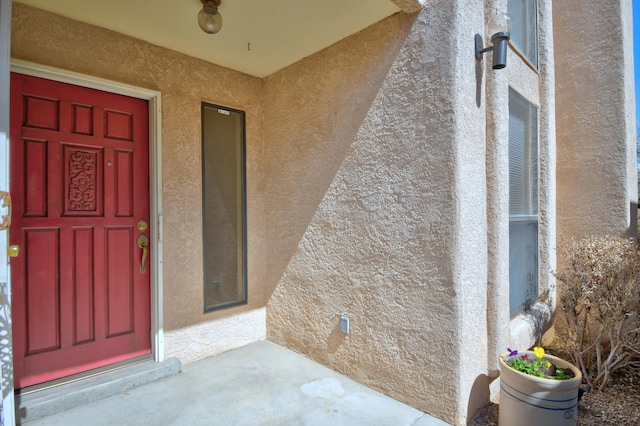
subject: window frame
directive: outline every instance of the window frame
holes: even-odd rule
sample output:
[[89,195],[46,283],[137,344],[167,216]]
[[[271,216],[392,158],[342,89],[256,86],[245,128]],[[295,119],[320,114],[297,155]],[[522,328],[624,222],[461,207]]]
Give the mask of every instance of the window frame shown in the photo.
[[[540,108],[530,101],[513,88],[509,86],[509,213],[509,303],[511,320],[525,312],[539,300],[540,278],[540,150]],[[534,256],[531,270],[535,270],[535,282],[528,285],[519,285],[518,288],[524,290],[524,294],[519,294],[517,303],[514,307],[512,290],[514,289],[513,281],[515,274],[512,266],[514,251],[512,245],[512,226],[525,225],[528,223],[535,224],[535,235],[534,240],[535,248],[530,250]],[[519,212],[512,213],[512,186],[511,123],[513,112],[512,103],[517,102],[525,109],[526,121],[525,138],[523,152],[529,152],[524,172],[523,181],[529,181],[524,184],[523,198],[522,205]],[[535,155],[530,151],[535,147]],[[535,166],[535,172],[531,168]],[[531,182],[534,178],[536,182]],[[530,161],[534,158],[535,162]]]
[[[201,102],[201,161],[202,207],[202,226],[203,286],[203,309],[204,313],[212,312],[237,306],[248,304],[248,292],[247,217],[246,139],[246,115],[245,111],[235,109],[207,102]],[[240,179],[240,190],[239,192],[241,207],[240,217],[242,222],[238,229],[242,233],[240,240],[242,246],[240,252],[241,257],[240,262],[240,268],[242,276],[239,280],[240,282],[240,296],[235,300],[228,302],[224,302],[209,306],[207,304],[207,286],[212,284],[207,282],[206,265],[206,218],[205,205],[207,193],[206,192],[206,169],[207,165],[205,159],[205,125],[205,110],[209,108],[239,115],[242,134],[239,140],[240,147],[239,148],[240,163],[239,167]]]
[[[512,8],[508,6],[508,12],[511,19],[511,38],[509,43],[516,52],[535,69],[538,69],[539,65],[538,61],[539,57],[538,51],[539,47],[538,38],[538,23],[539,19],[538,12],[538,0],[508,0],[508,5],[512,5],[512,2],[517,1],[521,3],[523,10],[523,14],[527,14],[533,8],[531,16],[524,16],[522,24],[516,22],[516,16]],[[519,33],[513,30],[523,28],[523,36],[532,38],[533,46],[528,48],[521,46],[518,40]],[[533,6],[528,5],[529,2],[534,2]],[[527,44],[528,39],[521,42]]]

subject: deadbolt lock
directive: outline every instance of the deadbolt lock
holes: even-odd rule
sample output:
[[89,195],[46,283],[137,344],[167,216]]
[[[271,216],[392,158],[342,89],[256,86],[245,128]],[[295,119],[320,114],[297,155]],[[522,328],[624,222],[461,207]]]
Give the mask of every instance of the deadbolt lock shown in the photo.
[[137,225],[138,230],[141,232],[145,231],[148,227],[148,225],[146,221],[144,220],[140,220]]

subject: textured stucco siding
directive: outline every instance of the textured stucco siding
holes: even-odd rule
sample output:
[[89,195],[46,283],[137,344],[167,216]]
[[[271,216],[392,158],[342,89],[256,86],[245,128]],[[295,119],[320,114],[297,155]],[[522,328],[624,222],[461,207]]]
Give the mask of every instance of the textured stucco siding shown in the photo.
[[[32,8],[18,3],[13,4],[12,57],[18,59],[161,92],[162,100],[162,152],[163,233],[164,253],[163,259],[164,327],[167,332],[207,321],[213,327],[214,319],[264,307],[266,302],[264,286],[264,245],[263,166],[261,80],[119,34]],[[200,109],[202,101],[247,111],[247,174],[249,269],[249,305],[237,308],[203,315],[201,140]]]
[[[552,271],[555,266],[555,102],[551,2],[539,2],[539,66],[536,70],[511,48],[507,70],[492,71],[489,59],[478,63],[473,59],[472,39],[498,11],[506,11],[506,0],[490,2],[433,2],[416,16],[395,16],[265,79],[266,194],[267,250],[270,254],[266,286],[273,293],[267,309],[268,337],[405,402],[455,424],[464,424],[489,398],[489,384],[497,375],[497,356],[510,345],[529,348],[549,324],[556,306]],[[538,107],[539,128],[540,218],[540,304],[513,321],[509,319],[508,222],[508,88],[512,86]],[[350,335],[343,335],[339,328],[339,315],[348,315],[353,325]]]
[[[487,96],[478,100],[484,103],[486,112],[486,174],[487,196],[486,208],[487,212],[487,325],[488,340],[487,359],[488,370],[487,377],[478,382],[478,386],[485,387],[499,374],[497,357],[509,342],[509,304],[509,199],[508,124],[509,106],[508,100],[509,76],[515,66],[519,66],[519,61],[513,51],[509,48],[506,68],[495,73],[490,69],[491,59],[485,53],[483,61],[476,65],[486,81],[483,93]],[[506,11],[506,0],[485,2],[485,22],[490,22],[496,14]],[[484,41],[485,45],[490,42],[490,31],[486,30]],[[485,401],[473,401],[477,406]]]
[[635,166],[635,103],[633,81],[631,0],[614,0],[605,2],[569,0],[554,3],[554,35],[556,46],[558,168],[558,243],[573,237],[579,238],[591,235],[635,235],[635,204],[637,200],[637,186]]
[[[453,424],[464,425],[488,400],[486,379],[491,335],[488,326],[488,237],[487,204],[489,188],[487,184],[487,126],[486,111],[489,105],[484,98],[479,103],[475,95],[478,90],[487,91],[483,83],[494,71],[489,65],[490,59],[477,63],[474,52],[470,45],[476,33],[484,33],[485,24],[484,1],[459,1],[441,29],[437,28],[437,32],[444,32],[448,26],[456,29],[452,33],[455,38],[452,48],[455,58],[454,66],[448,72],[453,72],[455,83],[454,101],[455,137],[453,147],[455,154],[455,180],[452,187],[456,193],[454,225],[449,239],[453,249],[452,267],[454,271],[453,284],[456,295],[456,325],[450,329],[455,330],[457,342],[453,353],[445,353],[439,362],[446,363],[448,358],[455,356],[458,367],[456,410],[443,419]],[[439,2],[439,7],[444,8],[447,2]],[[451,379],[444,376],[437,379],[442,381]],[[475,73],[479,68],[482,79]],[[433,163],[431,167],[443,167]],[[438,144],[438,138],[431,142]],[[447,72],[446,67],[439,72]]]
[[[164,318],[168,352],[189,361],[265,337],[291,348],[380,391],[453,424],[462,425],[489,399],[489,384],[497,375],[497,356],[509,345],[528,347],[551,318],[555,302],[551,271],[555,265],[555,89],[564,90],[573,83],[555,85],[551,0],[539,0],[539,69],[533,68],[510,48],[507,69],[492,71],[489,53],[481,63],[474,58],[474,34],[480,32],[488,43],[488,23],[496,12],[506,10],[507,0],[393,0],[415,14],[398,13],[322,51],[260,80],[105,30],[14,4],[13,57],[162,92],[164,284]],[[202,215],[200,105],[203,101],[247,111],[249,305],[209,314],[202,314]],[[540,303],[535,314],[509,321],[508,89],[512,86],[539,108],[540,196]],[[557,176],[574,181],[572,162],[580,161],[580,152],[563,154],[569,163]],[[569,206],[583,197],[571,183],[564,188]],[[341,314],[350,317],[351,333],[342,334],[339,321]],[[626,173],[613,179],[622,187],[616,195],[627,197]],[[564,111],[558,114],[558,125],[574,125]],[[584,147],[593,162],[601,160],[590,147]],[[570,45],[563,45],[560,56],[571,54]]]
[[[510,321],[507,340],[502,333],[494,336],[490,341],[498,346],[491,359],[495,363],[499,354],[505,351],[506,347],[531,348],[540,336],[551,324],[556,307],[555,279],[552,272],[556,269],[556,157],[554,49],[552,1],[537,1],[537,49],[538,67],[533,66],[530,61],[513,46],[509,54],[509,61],[507,77],[509,86],[536,107],[538,126],[538,248],[538,302],[534,304],[530,310]],[[496,306],[508,305],[509,273],[503,269],[497,279],[495,287],[499,288],[495,298]],[[507,145],[503,146],[502,161],[507,161],[504,167],[508,166],[508,106],[505,115],[507,123],[502,126],[503,140],[507,141]],[[508,249],[508,227],[506,231],[506,240],[501,246],[501,250]],[[504,98],[495,102],[508,105],[508,94],[504,93]],[[508,176],[503,185],[504,191],[508,197]],[[508,252],[502,255],[503,261],[508,261]],[[508,215],[508,199],[503,206]],[[495,110],[503,108],[496,105]]]
[[395,4],[405,13],[414,13],[419,11],[423,7],[427,0],[390,0]]
[[242,313],[229,317],[222,318],[171,331],[165,333],[166,347],[166,356],[179,358],[183,365],[206,357],[215,355],[262,340],[266,339],[266,314],[265,307],[251,311]]
[[[416,15],[397,15],[265,79],[266,195],[267,247],[270,257],[267,269],[267,287],[274,292],[267,307],[267,338],[307,355],[355,379],[451,423],[465,424],[469,394],[477,376],[486,373],[486,247],[484,107],[477,104],[473,35],[483,24],[482,2],[435,1]],[[350,316],[351,334],[340,333],[339,315]]]

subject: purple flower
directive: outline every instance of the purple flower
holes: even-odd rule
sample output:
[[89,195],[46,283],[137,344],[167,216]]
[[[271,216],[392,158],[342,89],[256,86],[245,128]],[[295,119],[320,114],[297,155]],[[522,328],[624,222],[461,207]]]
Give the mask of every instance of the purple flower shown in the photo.
[[523,354],[521,358],[522,359],[528,359],[528,354]]
[[509,356],[512,357],[516,356],[518,355],[518,351],[516,350],[512,350],[509,348],[506,349],[509,351]]

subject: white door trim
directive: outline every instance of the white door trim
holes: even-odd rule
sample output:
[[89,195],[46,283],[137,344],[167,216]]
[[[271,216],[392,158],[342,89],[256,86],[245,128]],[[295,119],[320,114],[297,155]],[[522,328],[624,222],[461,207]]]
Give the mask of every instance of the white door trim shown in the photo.
[[[9,263],[7,254],[8,235],[8,231],[0,231],[0,311],[2,338],[2,354],[0,365],[0,405],[1,409],[0,424],[15,425],[15,407],[13,387],[12,340],[10,301],[11,288],[9,268]],[[0,190],[9,192],[9,131],[10,127],[9,123],[10,99],[9,95],[10,79],[10,52],[11,30],[11,18],[12,0],[0,0],[0,91],[1,95],[0,100]],[[2,215],[9,213],[3,208]]]
[[162,256],[163,233],[162,212],[162,149],[161,126],[161,93],[156,91],[55,68],[11,58],[11,71],[18,73],[104,91],[147,100],[149,105],[150,210],[151,231],[156,230],[150,235],[152,248],[150,257],[151,275],[151,349],[155,362],[162,362],[165,358],[163,323]]

